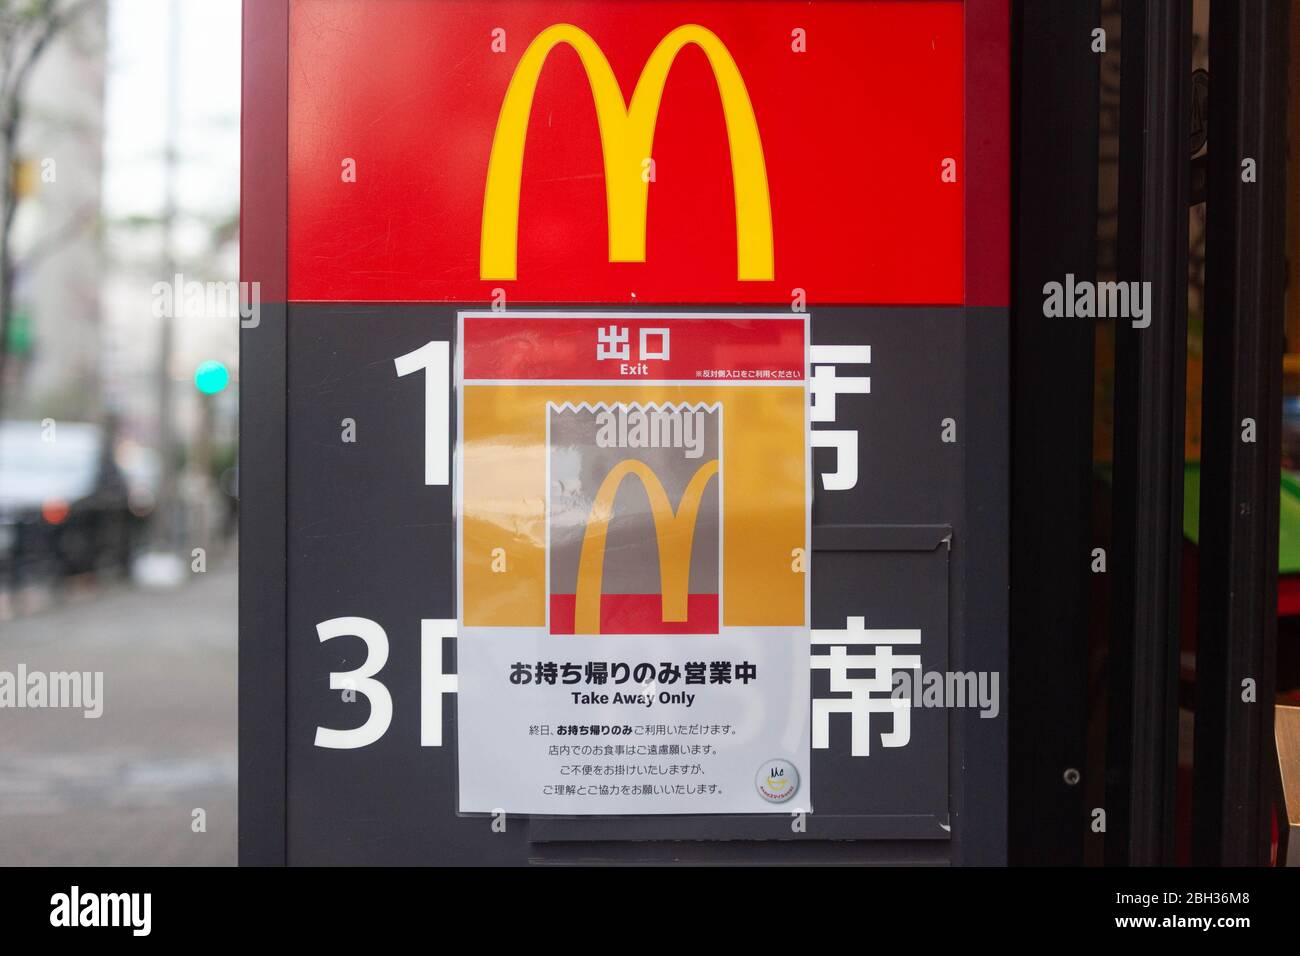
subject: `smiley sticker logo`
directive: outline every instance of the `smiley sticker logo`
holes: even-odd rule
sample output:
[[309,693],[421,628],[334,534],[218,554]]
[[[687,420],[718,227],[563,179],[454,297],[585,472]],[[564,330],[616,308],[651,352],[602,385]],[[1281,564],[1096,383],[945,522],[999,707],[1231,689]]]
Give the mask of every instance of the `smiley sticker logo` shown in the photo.
[[797,769],[788,761],[776,759],[764,762],[757,772],[755,781],[757,790],[763,799],[772,803],[782,803],[790,799],[798,791],[799,779]]

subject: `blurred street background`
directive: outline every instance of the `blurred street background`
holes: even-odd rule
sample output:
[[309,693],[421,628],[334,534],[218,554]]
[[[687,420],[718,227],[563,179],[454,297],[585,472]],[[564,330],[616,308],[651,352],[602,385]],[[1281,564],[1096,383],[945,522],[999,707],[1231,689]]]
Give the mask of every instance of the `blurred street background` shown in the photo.
[[[237,448],[239,294],[238,269],[240,0],[0,0],[0,473],[0,864],[231,864],[235,863]],[[36,702],[19,674],[102,674],[102,716]]]

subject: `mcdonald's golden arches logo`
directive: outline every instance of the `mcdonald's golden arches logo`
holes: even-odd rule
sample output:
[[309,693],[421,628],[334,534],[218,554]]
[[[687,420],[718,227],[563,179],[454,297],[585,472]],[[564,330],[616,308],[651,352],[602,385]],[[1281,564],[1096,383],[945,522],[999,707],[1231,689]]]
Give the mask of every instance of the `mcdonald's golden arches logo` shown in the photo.
[[576,634],[599,634],[603,569],[606,540],[616,495],[624,479],[633,475],[641,480],[650,503],[658,552],[663,622],[685,622],[688,618],[688,591],[691,557],[698,514],[705,489],[711,478],[718,473],[719,464],[716,458],[700,466],[690,480],[675,512],[661,481],[651,468],[641,461],[629,458],[619,463],[607,474],[595,495],[585,528],[577,574],[575,628]]
[[680,51],[691,43],[704,51],[714,74],[724,114],[730,152],[735,203],[738,280],[765,281],[774,278],[772,220],[765,159],[753,107],[736,62],[718,36],[701,25],[682,25],[665,36],[650,54],[628,103],[607,59],[591,36],[572,24],[554,24],[531,41],[517,65],[501,106],[490,155],[484,198],[479,275],[486,280],[514,280],[517,276],[518,219],[524,147],[536,86],[545,62],[556,45],[567,44],[577,52],[586,73],[594,102],[602,145],[608,221],[609,262],[645,262],[649,181],[643,174],[643,163],[650,157],[664,87],[670,70]]

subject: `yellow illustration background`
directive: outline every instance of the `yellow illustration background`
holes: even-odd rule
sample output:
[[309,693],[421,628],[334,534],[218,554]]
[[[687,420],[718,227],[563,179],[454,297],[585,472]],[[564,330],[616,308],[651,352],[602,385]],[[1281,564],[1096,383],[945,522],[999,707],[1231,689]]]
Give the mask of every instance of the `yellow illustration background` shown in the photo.
[[[792,570],[794,548],[806,549],[806,392],[801,386],[473,385],[463,387],[461,453],[463,623],[467,626],[543,627],[546,622],[546,428],[548,403],[681,402],[720,402],[723,408],[722,465],[723,627],[805,625],[805,575]],[[493,550],[504,549],[506,572],[493,572]]]

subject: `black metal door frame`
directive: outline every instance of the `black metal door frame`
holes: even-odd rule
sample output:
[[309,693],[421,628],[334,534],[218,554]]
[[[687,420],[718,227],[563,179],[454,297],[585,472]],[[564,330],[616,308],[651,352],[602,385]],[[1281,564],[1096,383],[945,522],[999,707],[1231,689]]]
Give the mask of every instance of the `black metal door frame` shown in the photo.
[[[1273,735],[1283,314],[1288,0],[1214,0],[1211,5],[1203,429],[1200,522],[1193,847],[1195,861],[1208,864],[1268,864],[1276,771]],[[1022,863],[1080,863],[1090,827],[1082,787],[1072,788],[1063,774],[1085,768],[1087,628],[1092,607],[1088,584],[1094,327],[1087,320],[1043,319],[1042,284],[1096,278],[1098,63],[1086,40],[1098,24],[1098,4],[1046,5],[1023,1],[1015,6],[1015,196],[1013,349],[1011,807],[1011,860]],[[1108,864],[1150,865],[1174,863],[1180,652],[1183,542],[1184,417],[1186,390],[1192,9],[1187,0],[1127,0],[1123,3],[1118,279],[1150,283],[1149,326],[1116,319],[1115,419],[1110,574],[1114,600],[1107,670],[1105,842]],[[1243,180],[1243,159],[1254,159],[1254,181]],[[1254,420],[1255,440],[1243,441],[1245,419]],[[1253,679],[1254,701],[1242,700],[1245,679]]]
[[1188,222],[1191,65],[1191,4],[1183,0],[1128,0],[1122,7],[1118,276],[1121,282],[1149,282],[1147,328],[1119,319],[1116,331],[1113,546],[1114,622],[1109,659],[1110,689],[1107,730],[1107,863],[1152,866],[1173,862],[1178,715],[1177,693],[1180,615],[1188,260]]
[[[1193,814],[1193,861],[1207,865],[1263,865],[1269,862],[1272,804],[1277,766],[1273,732],[1273,706],[1276,678],[1277,588],[1283,336],[1288,0],[1213,0],[1211,7],[1203,417]],[[1254,441],[1242,440],[1248,418],[1254,422]],[[1242,166],[1254,161],[1253,181]],[[1254,681],[1253,698],[1243,684]]]
[[1081,775],[1086,764],[1087,652],[1089,630],[1094,346],[1093,320],[1043,317],[1043,287],[1048,282],[1096,280],[1096,250],[1099,62],[1090,39],[1100,22],[1100,3],[1093,1],[1063,5],[1023,2],[1016,4],[1014,31],[1013,190],[1012,467],[1011,551],[1012,555],[1010,785],[1013,810],[1009,823],[1011,863],[1081,865],[1088,826]]

